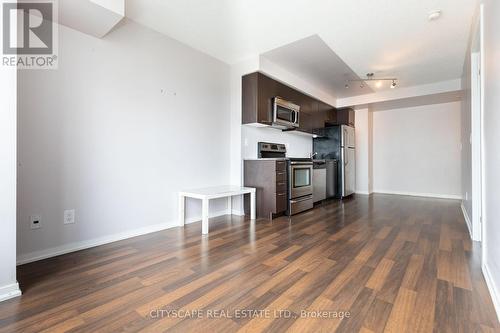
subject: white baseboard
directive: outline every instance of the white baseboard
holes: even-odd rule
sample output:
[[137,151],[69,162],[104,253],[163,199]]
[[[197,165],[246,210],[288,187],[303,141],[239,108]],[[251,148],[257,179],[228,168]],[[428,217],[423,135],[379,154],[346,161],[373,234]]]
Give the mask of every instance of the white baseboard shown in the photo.
[[355,194],[367,195],[371,195],[372,193],[373,192],[363,191],[356,191]]
[[245,216],[245,212],[240,210],[234,209],[232,211],[232,215],[241,216]]
[[462,196],[461,195],[441,194],[431,193],[409,192],[396,191],[384,190],[374,190],[373,193],[385,194],[398,195],[408,196],[423,197],[433,198],[448,199],[461,200]]
[[12,284],[0,287],[0,302],[3,301],[16,297],[20,296],[21,295],[21,291],[17,282]]
[[472,238],[473,240],[472,225],[472,224],[467,212],[463,203],[462,201],[461,206],[462,212],[468,228],[471,240]]
[[158,224],[106,236],[83,241],[69,243],[63,245],[42,250],[18,255],[17,258],[17,265],[24,264],[52,257],[89,248],[114,242],[150,233],[159,231],[178,226],[178,223],[166,223],[162,224]]
[[[179,226],[179,222],[173,222],[154,225],[106,236],[83,241],[71,243],[38,251],[17,255],[17,265],[20,265],[57,256],[60,255],[77,251],[126,239],[151,233]],[[218,217],[229,213],[228,209],[221,211],[210,213],[210,218]],[[186,219],[185,223],[188,224],[201,221],[201,217],[194,217]],[[234,212],[242,213],[235,210]]]
[[491,275],[490,271],[488,267],[487,263],[483,263],[482,268],[483,275],[485,279],[492,301],[494,305],[495,311],[496,309],[497,318],[500,322],[500,291],[495,283],[495,281]]

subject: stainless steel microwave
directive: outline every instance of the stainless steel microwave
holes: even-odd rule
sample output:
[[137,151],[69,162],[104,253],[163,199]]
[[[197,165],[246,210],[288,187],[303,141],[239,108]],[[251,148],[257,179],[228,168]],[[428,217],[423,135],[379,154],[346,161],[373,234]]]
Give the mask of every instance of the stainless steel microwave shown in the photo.
[[300,106],[293,103],[285,100],[279,97],[275,97],[273,100],[273,127],[288,129],[292,128],[299,127],[299,116]]

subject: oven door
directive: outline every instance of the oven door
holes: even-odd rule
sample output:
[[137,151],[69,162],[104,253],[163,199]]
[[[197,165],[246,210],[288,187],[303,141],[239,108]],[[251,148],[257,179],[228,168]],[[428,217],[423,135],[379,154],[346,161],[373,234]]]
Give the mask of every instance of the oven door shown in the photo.
[[313,167],[312,162],[295,162],[291,161],[290,164],[290,172],[289,177],[290,199],[298,198],[303,196],[312,195],[313,191],[312,181]]

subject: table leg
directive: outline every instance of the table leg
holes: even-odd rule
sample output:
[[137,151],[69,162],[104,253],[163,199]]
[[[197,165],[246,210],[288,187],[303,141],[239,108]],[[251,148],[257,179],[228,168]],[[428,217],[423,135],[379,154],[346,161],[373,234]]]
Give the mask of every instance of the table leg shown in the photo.
[[179,195],[179,209],[178,213],[179,215],[178,217],[180,226],[184,226],[185,222],[185,198],[183,195]]
[[256,195],[255,191],[252,191],[250,194],[251,198],[250,202],[251,220],[255,220],[256,218]]
[[227,206],[228,214],[231,215],[232,215],[232,198],[230,195],[227,199]]
[[202,204],[202,234],[208,234],[209,230],[209,200],[207,199],[203,199]]

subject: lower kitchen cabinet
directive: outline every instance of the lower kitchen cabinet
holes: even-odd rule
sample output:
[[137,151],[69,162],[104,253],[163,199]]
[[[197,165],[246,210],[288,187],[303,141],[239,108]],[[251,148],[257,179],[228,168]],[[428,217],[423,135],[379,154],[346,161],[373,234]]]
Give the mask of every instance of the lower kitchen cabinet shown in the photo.
[[[287,192],[287,178],[286,161],[282,160],[244,160],[244,186],[252,187],[256,188],[256,210],[258,218],[271,218],[275,215],[281,214],[286,212],[288,199]],[[246,198],[245,205],[245,211],[249,210],[249,203]]]

